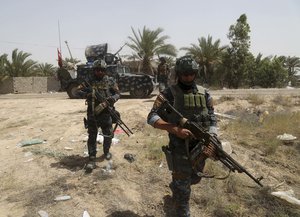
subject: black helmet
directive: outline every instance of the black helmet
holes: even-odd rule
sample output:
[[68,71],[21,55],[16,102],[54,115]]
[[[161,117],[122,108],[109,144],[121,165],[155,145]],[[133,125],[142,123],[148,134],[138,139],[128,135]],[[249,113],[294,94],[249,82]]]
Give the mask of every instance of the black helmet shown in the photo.
[[199,70],[199,67],[196,61],[190,56],[184,56],[176,60],[175,69],[175,71],[177,75],[181,75],[187,73],[193,73],[197,74]]
[[104,60],[97,60],[93,62],[93,69],[100,69],[104,71],[105,71],[107,66]]
[[160,62],[165,63],[166,63],[166,58],[165,57],[161,57],[159,58]]

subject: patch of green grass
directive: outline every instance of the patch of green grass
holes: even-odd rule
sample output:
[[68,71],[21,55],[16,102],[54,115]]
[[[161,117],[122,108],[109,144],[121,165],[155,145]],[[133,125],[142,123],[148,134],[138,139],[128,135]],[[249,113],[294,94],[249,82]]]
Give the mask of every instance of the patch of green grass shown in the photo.
[[143,141],[146,145],[145,144],[146,151],[142,151],[145,153],[145,158],[149,159],[147,160],[160,161],[164,156],[162,150],[162,146],[168,145],[168,136],[167,132],[162,130],[156,129],[150,126],[146,126],[145,129],[146,133],[147,132],[146,136]]
[[263,149],[265,154],[267,155],[271,155],[275,153],[278,148],[278,147],[281,143],[281,141],[276,138],[271,138],[267,141],[263,141],[262,144],[260,144]]
[[160,140],[152,140],[147,147],[146,157],[148,160],[152,160],[156,161],[161,160],[163,156],[162,147],[163,146],[167,144],[165,137]]
[[59,159],[64,157],[69,156],[61,152],[59,152],[45,148],[45,149],[38,148],[40,149],[33,148],[29,150],[31,152],[36,155],[40,155],[50,157]]

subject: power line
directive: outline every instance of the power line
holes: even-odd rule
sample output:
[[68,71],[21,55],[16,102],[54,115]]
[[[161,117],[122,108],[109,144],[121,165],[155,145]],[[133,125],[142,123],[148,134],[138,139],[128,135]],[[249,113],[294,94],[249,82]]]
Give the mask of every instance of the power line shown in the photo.
[[[0,43],[9,44],[14,44],[23,45],[30,46],[41,47],[56,48],[58,47],[53,45],[49,45],[34,43],[29,43],[21,42],[5,41],[0,41]],[[78,49],[83,50],[86,48],[76,48],[72,47],[72,49]]]

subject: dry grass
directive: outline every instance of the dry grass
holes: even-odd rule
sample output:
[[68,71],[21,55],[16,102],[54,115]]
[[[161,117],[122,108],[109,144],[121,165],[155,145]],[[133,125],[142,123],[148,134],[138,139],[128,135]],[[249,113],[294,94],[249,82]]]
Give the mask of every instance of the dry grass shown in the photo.
[[0,192],[4,192],[5,190],[12,189],[19,189],[17,188],[21,187],[21,183],[19,183],[15,180],[17,180],[15,176],[15,171],[11,171],[10,173],[7,173],[3,175],[1,175],[0,180]]
[[266,154],[270,154],[275,153],[277,148],[282,142],[276,138],[278,137],[276,136],[286,133],[299,137],[300,133],[300,129],[299,125],[300,121],[300,112],[295,113],[285,112],[278,112],[269,115],[261,122],[251,114],[246,114],[240,119],[236,121],[231,122],[226,128],[230,134],[238,138],[238,143],[242,145],[247,146],[261,147]]
[[235,100],[235,98],[231,96],[221,96],[219,99],[215,100],[214,101],[215,106],[216,105],[226,101],[231,101]]
[[[245,174],[233,173],[225,180],[209,179],[203,179],[201,183],[193,188],[191,199],[191,205],[201,210],[201,216],[227,217],[254,216],[282,217],[299,216],[299,212],[294,207],[281,201],[270,195],[270,189],[267,187],[261,188],[257,185]],[[275,112],[267,116],[261,122],[258,115],[251,113],[245,111],[241,116],[242,118],[228,124],[222,131],[227,135],[236,139],[238,144],[240,144],[248,149],[258,148],[268,157],[272,159],[280,154],[280,159],[285,155],[289,156],[291,161],[296,160],[295,154],[288,154],[289,150],[280,148],[280,152],[278,150],[282,143],[276,136],[285,132],[298,136],[300,131],[297,123],[300,123],[300,113],[280,112]],[[151,128],[146,130],[150,138],[146,143],[148,143],[145,157],[153,162],[159,161],[162,157],[161,146],[167,144],[168,138],[158,130]],[[216,175],[216,177],[225,177],[228,170],[219,162],[215,162],[208,160],[205,169],[208,174]],[[252,104],[258,105],[262,103],[261,98],[252,95]],[[292,183],[296,182],[295,177],[289,177]]]
[[293,101],[292,97],[282,96],[283,95],[279,95],[275,97],[274,97],[272,101],[275,105],[279,105],[289,107],[289,106],[293,106],[294,104],[293,105]]
[[263,104],[265,101],[263,98],[255,94],[251,94],[247,96],[246,99],[247,100],[252,104],[256,106]]

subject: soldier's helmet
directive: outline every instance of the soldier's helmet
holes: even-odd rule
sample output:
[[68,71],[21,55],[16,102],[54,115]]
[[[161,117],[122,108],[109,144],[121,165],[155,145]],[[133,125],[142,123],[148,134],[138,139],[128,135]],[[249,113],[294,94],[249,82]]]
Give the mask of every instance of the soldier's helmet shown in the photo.
[[160,57],[159,59],[161,63],[166,63],[166,58],[164,57]]
[[188,56],[184,56],[176,60],[175,69],[175,71],[177,75],[178,76],[186,74],[190,74],[192,73],[197,74],[199,70],[199,67],[197,63],[191,56],[187,55]]
[[99,70],[105,71],[107,66],[104,60],[97,60],[93,62],[93,66],[92,66],[94,70],[101,69]]

